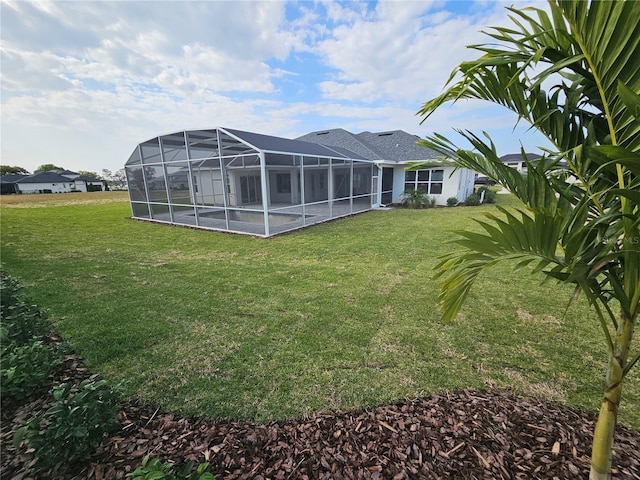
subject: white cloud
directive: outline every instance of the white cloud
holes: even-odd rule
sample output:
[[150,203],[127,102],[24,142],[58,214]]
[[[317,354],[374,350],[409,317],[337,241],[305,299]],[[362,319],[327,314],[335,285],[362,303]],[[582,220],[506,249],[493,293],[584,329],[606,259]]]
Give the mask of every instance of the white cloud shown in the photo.
[[[473,54],[466,49],[467,45],[478,42],[483,35],[478,31],[485,25],[486,16],[480,19],[472,15],[455,15],[443,10],[432,10],[439,5],[423,2],[383,2],[378,4],[374,15],[360,17],[349,25],[341,25],[334,29],[332,37],[318,43],[317,50],[324,60],[335,72],[334,78],[321,83],[320,87],[326,97],[332,99],[372,101],[388,98],[414,102],[437,94],[456,65]],[[497,5],[487,13],[494,20],[503,19],[505,15]]]
[[422,127],[415,113],[423,102],[439,92],[453,67],[471,54],[463,47],[480,39],[478,32],[484,25],[504,22],[504,8],[491,2],[479,7],[469,4],[463,15],[451,13],[443,2],[343,2],[217,1],[205,2],[94,1],[88,2],[1,2],[2,162],[32,169],[43,163],[56,163],[75,170],[119,169],[137,143],[156,135],[184,129],[224,126],[282,136],[297,136],[318,129],[341,127],[355,131],[401,129],[422,135],[432,131],[448,132],[453,124],[463,128],[511,125],[504,115],[492,114],[479,119],[469,104],[439,111]]

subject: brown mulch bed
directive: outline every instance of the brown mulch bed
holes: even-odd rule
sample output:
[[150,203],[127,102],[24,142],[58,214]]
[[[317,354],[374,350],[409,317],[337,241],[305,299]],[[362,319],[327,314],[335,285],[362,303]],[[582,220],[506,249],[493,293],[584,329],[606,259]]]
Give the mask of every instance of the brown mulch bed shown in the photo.
[[[259,425],[238,422],[183,418],[131,401],[123,406],[120,416],[121,429],[103,443],[90,464],[77,466],[61,464],[49,471],[36,473],[33,453],[24,446],[16,449],[11,445],[13,431],[20,422],[47,408],[46,394],[17,409],[2,408],[0,478],[5,479],[119,479],[135,469],[146,455],[181,464],[189,460],[210,462],[210,471],[219,479],[441,479],[555,479],[584,478],[588,477],[590,447],[594,422],[593,416],[546,401],[520,398],[504,392],[466,390],[403,402],[374,409],[336,414],[318,414],[302,420],[277,422]],[[640,434],[618,427],[616,436],[613,479],[640,479]],[[80,381],[90,374],[78,358],[69,356],[55,381]]]

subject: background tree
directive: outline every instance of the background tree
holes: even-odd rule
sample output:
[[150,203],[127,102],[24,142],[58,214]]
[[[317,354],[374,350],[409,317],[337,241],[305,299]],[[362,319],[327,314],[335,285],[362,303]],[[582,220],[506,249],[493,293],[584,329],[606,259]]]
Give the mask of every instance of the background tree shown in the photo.
[[17,166],[0,165],[0,175],[11,174],[29,174],[29,172],[25,169],[21,167]]
[[62,167],[60,167],[53,164],[43,164],[39,166],[34,170],[34,173],[38,173],[47,171],[52,170],[66,170]]
[[106,180],[110,190],[126,190],[127,186],[125,173],[124,169],[120,169],[115,172],[111,172],[111,171],[107,169],[102,169],[102,177]]
[[101,180],[103,179],[100,175],[95,172],[81,170],[77,172],[80,176],[98,179]]
[[[532,271],[571,285],[586,296],[600,324],[609,353],[604,391],[592,448],[591,479],[610,478],[613,439],[624,379],[640,357],[632,340],[640,304],[640,1],[595,2],[554,0],[549,2],[550,15],[539,9],[511,10],[512,28],[493,28],[488,34],[495,43],[470,46],[484,55],[474,61],[463,62],[454,70],[443,94],[425,103],[419,112],[425,119],[442,104],[463,99],[482,99],[504,106],[541,133],[554,145],[536,165],[527,161],[528,175],[524,176],[502,163],[488,134],[483,138],[468,131],[458,131],[474,149],[461,149],[440,134],[430,136],[421,143],[456,161],[457,165],[478,171],[502,184],[524,203],[524,209],[499,209],[502,215],[487,214],[488,220],[479,222],[484,232],[462,232],[456,243],[465,248],[441,260],[436,277],[442,282],[439,303],[446,321],[454,319],[479,273],[499,261],[518,259],[517,267],[533,266]],[[567,172],[557,168],[561,159],[567,161]],[[569,174],[579,182],[567,181]]]

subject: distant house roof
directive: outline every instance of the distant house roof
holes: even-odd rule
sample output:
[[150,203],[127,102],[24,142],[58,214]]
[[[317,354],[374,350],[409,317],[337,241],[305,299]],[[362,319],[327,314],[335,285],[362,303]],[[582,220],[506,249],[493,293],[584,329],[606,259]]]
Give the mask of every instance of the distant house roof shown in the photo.
[[[525,161],[521,153],[515,154],[508,154],[499,158],[504,163],[511,163],[518,162],[522,164]],[[542,155],[533,153],[525,153],[528,162],[534,166],[537,166],[541,158],[543,158]],[[567,161],[563,159],[556,163],[551,160],[547,158],[545,165],[547,169],[553,162],[554,168],[565,169],[567,168]]]
[[400,130],[384,132],[364,132],[355,134],[343,129],[331,129],[313,132],[297,138],[298,140],[345,148],[373,160],[402,161],[420,161],[438,158],[439,154],[431,149],[417,145],[419,137]]
[[[499,158],[503,163],[514,162],[521,162],[525,160],[520,152],[516,154],[508,154]],[[531,162],[532,161],[541,158],[541,155],[532,153],[525,153],[527,160]]]
[[0,176],[0,183],[15,183],[24,178],[28,177],[30,175],[20,174],[7,174]]
[[59,174],[52,171],[45,171],[47,172],[42,172],[32,175],[27,176],[17,181],[17,183],[25,184],[28,183],[70,183],[74,180]]

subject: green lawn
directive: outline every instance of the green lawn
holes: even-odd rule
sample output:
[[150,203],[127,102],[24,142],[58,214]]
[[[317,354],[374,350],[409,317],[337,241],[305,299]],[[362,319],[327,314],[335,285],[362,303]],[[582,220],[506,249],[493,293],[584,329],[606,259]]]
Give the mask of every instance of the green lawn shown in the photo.
[[[130,208],[123,193],[95,193],[97,202],[85,201],[75,193],[56,201],[22,203],[1,199],[1,266],[24,283],[36,304],[48,312],[61,333],[87,361],[91,368],[115,383],[125,379],[129,393],[182,414],[261,421],[298,417],[317,411],[350,410],[448,390],[495,387],[526,395],[541,396],[592,411],[598,408],[603,381],[605,353],[598,324],[582,298],[567,308],[572,290],[552,283],[540,284],[541,277],[499,266],[480,279],[456,323],[443,325],[434,306],[438,287],[431,279],[438,256],[450,250],[451,229],[474,228],[473,218],[495,206],[410,210],[375,211],[269,239],[186,229],[130,220]],[[640,430],[640,380],[637,367],[627,379],[620,417],[622,423]],[[513,202],[507,196],[498,196],[501,202]]]

